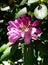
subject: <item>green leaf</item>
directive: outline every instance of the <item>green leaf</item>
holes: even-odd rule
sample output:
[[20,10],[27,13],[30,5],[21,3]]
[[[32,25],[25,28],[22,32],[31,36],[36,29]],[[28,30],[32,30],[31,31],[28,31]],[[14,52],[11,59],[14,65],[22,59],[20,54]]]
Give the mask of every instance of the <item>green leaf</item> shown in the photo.
[[43,42],[44,41],[38,41],[38,39],[35,43],[36,45],[36,49],[40,52],[41,56],[46,55],[48,55],[48,45]]
[[48,0],[43,0],[43,2],[48,3]]
[[5,60],[12,56],[17,49],[18,45],[17,47],[18,44],[11,46],[6,49],[3,53],[0,59],[1,61],[4,60]]
[[8,44],[3,44],[0,48],[0,52],[2,52],[11,45],[7,43]]
[[8,47],[3,53],[3,54],[0,59],[1,61],[4,60],[4,59],[9,57],[10,56],[10,52],[12,47]]
[[27,4],[31,4],[32,3],[38,2],[40,0],[28,0]]
[[46,56],[48,55],[44,56],[43,64],[41,65],[48,65],[48,56]]
[[34,65],[36,58],[35,60],[34,51],[33,44],[29,45],[25,45],[24,48],[24,65]]
[[16,17],[19,17],[27,13],[27,8],[25,7],[21,9],[16,15]]
[[24,5],[25,4],[27,0],[22,0],[20,4],[20,5]]

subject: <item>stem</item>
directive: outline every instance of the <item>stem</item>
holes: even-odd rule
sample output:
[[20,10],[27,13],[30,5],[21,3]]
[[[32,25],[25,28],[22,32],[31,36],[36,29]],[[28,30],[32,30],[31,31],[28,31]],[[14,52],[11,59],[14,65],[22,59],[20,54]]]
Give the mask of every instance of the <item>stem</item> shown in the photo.
[[24,45],[24,65],[34,65],[35,61],[34,53],[33,49],[34,51],[33,46],[33,44],[28,44],[30,45]]

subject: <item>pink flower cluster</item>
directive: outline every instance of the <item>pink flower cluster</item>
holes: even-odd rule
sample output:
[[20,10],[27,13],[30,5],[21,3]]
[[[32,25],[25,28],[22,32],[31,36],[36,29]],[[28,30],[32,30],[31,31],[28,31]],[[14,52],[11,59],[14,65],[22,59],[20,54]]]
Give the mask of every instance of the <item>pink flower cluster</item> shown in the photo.
[[9,26],[7,28],[8,32],[7,33],[9,41],[10,42],[13,44],[20,38],[23,37],[24,39],[25,44],[30,44],[30,40],[32,39],[37,40],[38,38],[38,34],[42,33],[41,32],[41,30],[42,29],[38,28],[37,27],[40,22],[40,20],[35,20],[37,21],[32,22],[32,18],[29,16],[24,15],[19,18],[17,18],[13,21],[9,21],[8,24],[9,22]]

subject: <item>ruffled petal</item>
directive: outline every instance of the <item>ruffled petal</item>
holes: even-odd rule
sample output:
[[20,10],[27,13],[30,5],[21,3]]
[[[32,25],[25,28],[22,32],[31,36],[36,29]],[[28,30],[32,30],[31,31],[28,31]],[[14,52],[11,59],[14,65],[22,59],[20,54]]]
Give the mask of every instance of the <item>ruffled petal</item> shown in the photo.
[[7,33],[9,41],[10,42],[13,44],[21,37],[21,35],[20,31],[16,30],[13,30],[13,29]]
[[17,20],[13,21],[9,21],[8,23],[10,24],[8,25],[16,28],[19,28],[20,26]]

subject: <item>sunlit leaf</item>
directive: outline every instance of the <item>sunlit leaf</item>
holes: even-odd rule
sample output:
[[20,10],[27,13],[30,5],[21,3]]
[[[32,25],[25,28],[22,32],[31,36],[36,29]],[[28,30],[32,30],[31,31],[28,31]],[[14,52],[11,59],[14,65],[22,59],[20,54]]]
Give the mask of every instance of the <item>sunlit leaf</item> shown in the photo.
[[19,17],[27,13],[27,8],[25,7],[21,9],[16,15],[16,17]]
[[25,4],[27,0],[22,0],[20,4],[20,5],[24,5]]
[[31,4],[32,3],[38,2],[40,0],[28,0],[27,4]]
[[17,48],[17,43],[16,45],[8,47],[3,53],[1,56],[0,60],[2,61],[3,60],[7,59],[13,55]]
[[2,52],[11,45],[9,44],[3,44],[0,48],[0,52]]

